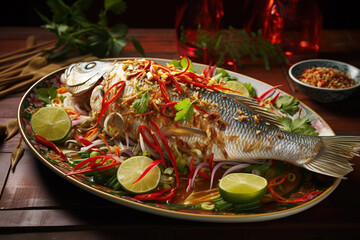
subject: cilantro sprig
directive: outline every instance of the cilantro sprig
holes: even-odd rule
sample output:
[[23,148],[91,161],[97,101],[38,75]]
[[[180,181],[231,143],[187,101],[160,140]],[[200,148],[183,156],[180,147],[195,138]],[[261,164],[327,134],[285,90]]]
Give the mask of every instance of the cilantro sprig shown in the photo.
[[173,120],[182,122],[185,121],[189,121],[191,118],[194,112],[194,107],[192,106],[195,101],[193,102],[191,102],[189,98],[186,98],[180,101],[174,106],[177,112],[176,111],[175,119]]
[[150,95],[148,91],[144,92],[146,93],[141,94],[141,96],[133,101],[132,108],[134,108],[137,113],[142,114],[146,112],[147,111],[150,100]]
[[[180,61],[176,59],[174,59],[169,63],[171,64],[176,68],[182,70],[180,69],[184,69],[186,68],[188,64],[186,59],[185,57],[180,60]],[[189,64],[189,66],[188,71],[195,72],[196,72],[193,68],[193,64],[191,60],[189,59],[188,58]]]
[[279,120],[282,124],[282,129],[286,131],[300,134],[307,135],[317,136],[319,134],[315,131],[317,130],[313,127],[312,126],[310,121],[308,117],[304,116],[305,117],[298,117],[294,119],[292,119],[288,117],[282,117],[278,118]]
[[50,104],[51,102],[54,98],[59,98],[63,103],[63,101],[65,97],[63,96],[58,96],[57,92],[57,88],[53,87],[49,87],[51,88],[42,88],[38,90],[36,94],[36,98],[41,101],[42,101],[47,104]]
[[275,107],[280,110],[292,116],[299,111],[299,100],[294,97],[289,96],[287,95],[283,95],[278,98],[274,104]]
[[74,50],[78,50],[82,54],[92,53],[96,57],[105,57],[111,55],[118,55],[130,39],[137,51],[144,56],[145,54],[143,49],[139,42],[133,37],[127,36],[128,28],[124,23],[118,23],[110,29],[106,16],[110,11],[118,15],[122,14],[126,9],[126,3],[122,0],[104,0],[104,9],[100,10],[98,15],[99,19],[97,23],[90,22],[87,18],[85,14],[92,4],[92,0],[77,0],[71,5],[67,5],[61,0],[47,0],[46,2],[53,14],[51,20],[37,10],[38,14],[46,24],[43,27],[48,29],[56,34],[57,40],[56,49],[61,49],[57,51],[49,50],[49,59],[59,58]]

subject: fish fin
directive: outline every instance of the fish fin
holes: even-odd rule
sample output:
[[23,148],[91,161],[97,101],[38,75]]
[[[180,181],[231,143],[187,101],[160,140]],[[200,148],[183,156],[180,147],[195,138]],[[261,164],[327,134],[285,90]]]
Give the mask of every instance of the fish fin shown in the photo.
[[303,165],[306,169],[322,174],[338,178],[346,179],[344,176],[353,170],[352,163],[349,162],[349,160],[356,156],[360,156],[360,136],[324,136],[320,138],[322,142],[322,147],[320,151],[315,158],[308,162]]
[[183,127],[179,126],[180,127],[166,126],[160,129],[163,135],[167,137],[173,136],[190,135],[197,134],[206,136],[206,132],[203,131],[199,129]]
[[243,96],[239,95],[229,94],[227,94],[227,96],[234,100],[252,112],[257,115],[263,120],[279,128],[283,125],[281,123],[277,118],[277,116],[273,113],[271,109],[268,108],[263,106],[260,106],[256,99]]

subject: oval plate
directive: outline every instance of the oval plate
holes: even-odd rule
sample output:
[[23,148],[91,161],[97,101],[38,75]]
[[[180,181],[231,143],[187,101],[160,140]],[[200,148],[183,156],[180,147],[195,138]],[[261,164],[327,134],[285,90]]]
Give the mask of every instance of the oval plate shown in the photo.
[[[175,204],[167,204],[146,202],[142,202],[134,199],[123,191],[117,191],[92,183],[86,176],[80,175],[74,175],[65,178],[73,184],[87,191],[100,197],[122,205],[143,211],[168,217],[190,220],[214,222],[253,222],[271,220],[286,217],[303,211],[310,208],[323,200],[333,192],[341,181],[340,179],[334,179],[326,184],[317,184],[311,177],[304,181],[292,194],[302,191],[319,190],[324,191],[315,198],[303,204],[289,204],[271,203],[262,205],[259,209],[244,213],[203,211],[197,210],[193,207]],[[49,168],[60,176],[64,176],[72,168],[49,149],[39,144],[34,140],[33,133],[30,123],[31,116],[39,108],[46,106],[42,100],[37,98],[36,93],[41,89],[57,88],[61,87],[60,77],[66,68],[62,68],[44,77],[37,82],[26,92],[21,101],[18,110],[18,121],[20,125],[20,132],[26,143],[36,156],[39,159]],[[312,123],[318,130],[321,135],[334,135],[333,131],[323,119],[308,107],[301,103],[302,113],[307,115]],[[238,81],[251,83],[256,92],[259,94],[271,88],[272,86],[257,80],[234,72],[228,71],[230,75],[237,77]],[[151,60],[163,64],[169,63],[169,60],[149,58]],[[194,63],[194,70],[203,69],[205,65]],[[128,60],[123,57],[116,60]]]

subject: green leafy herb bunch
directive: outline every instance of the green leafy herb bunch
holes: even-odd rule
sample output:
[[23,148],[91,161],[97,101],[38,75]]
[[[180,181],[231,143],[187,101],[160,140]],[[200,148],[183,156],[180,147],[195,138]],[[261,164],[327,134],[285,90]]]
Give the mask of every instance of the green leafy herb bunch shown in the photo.
[[93,0],[77,0],[71,5],[65,4],[63,0],[47,0],[46,2],[53,14],[51,20],[38,11],[39,16],[45,21],[44,27],[55,33],[57,37],[56,51],[52,50],[49,54],[49,59],[61,57],[74,50],[78,50],[82,54],[90,53],[98,57],[114,56],[120,53],[129,40],[133,43],[136,50],[144,56],[144,51],[139,42],[133,37],[127,36],[128,28],[124,23],[118,23],[110,29],[108,25],[107,14],[110,11],[118,15],[124,13],[126,9],[126,3],[122,0],[104,0],[104,9],[100,10],[97,23],[93,23],[88,20],[85,13],[91,6]]

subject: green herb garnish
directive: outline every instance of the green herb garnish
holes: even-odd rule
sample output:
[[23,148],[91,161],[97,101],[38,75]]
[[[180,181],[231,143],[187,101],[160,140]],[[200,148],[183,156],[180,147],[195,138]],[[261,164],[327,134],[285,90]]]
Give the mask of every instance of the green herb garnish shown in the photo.
[[220,69],[216,71],[214,76],[213,78],[218,81],[219,81],[221,78],[223,82],[230,81],[237,81],[237,78],[234,76],[230,76],[230,74],[224,69]]
[[128,27],[122,23],[117,24],[110,29],[106,16],[109,11],[119,15],[126,11],[126,3],[122,0],[104,0],[104,9],[100,10],[98,15],[99,19],[97,23],[92,23],[86,18],[85,11],[89,9],[93,0],[76,0],[71,6],[64,3],[63,0],[46,0],[47,4],[53,12],[52,21],[38,11],[39,15],[46,24],[43,27],[48,29],[56,34],[57,38],[56,48],[61,48],[57,51],[53,50],[49,51],[49,58],[54,59],[65,55],[71,51],[77,50],[82,54],[92,53],[96,57],[105,57],[111,55],[118,55],[130,39],[137,51],[144,56],[144,51],[139,42],[133,37],[127,37]]
[[189,121],[191,118],[194,112],[194,109],[192,105],[195,102],[191,102],[189,98],[185,98],[184,100],[180,101],[174,106],[177,111],[174,120],[177,121],[183,122],[184,121]]
[[275,107],[280,110],[287,113],[292,116],[299,111],[299,100],[293,97],[287,95],[283,95],[278,98],[274,104]]
[[247,89],[249,93],[249,97],[252,98],[256,96],[257,95],[255,90],[252,86],[251,83],[243,83],[243,84]]
[[292,119],[288,117],[281,117],[277,119],[282,123],[282,129],[286,131],[295,133],[299,134],[317,136],[318,134],[315,128],[311,126],[311,122],[309,121],[308,117],[300,117],[293,119]]
[[[180,60],[180,61],[176,59],[174,59],[169,63],[171,64],[176,68],[180,70],[183,69],[185,69],[188,65],[186,58],[185,57]],[[188,71],[195,72],[195,70],[193,70],[193,64],[191,60],[189,59],[188,58],[189,62],[189,66]]]
[[142,114],[146,112],[147,111],[150,100],[150,95],[148,91],[147,91],[141,95],[140,98],[135,99],[133,102],[132,106],[135,110],[137,113]]
[[63,103],[63,101],[65,97],[63,96],[58,96],[57,93],[57,88],[53,87],[51,87],[47,89],[43,88],[39,89],[36,94],[36,98],[41,101],[42,101],[47,104],[50,104],[51,102],[54,98],[59,98]]

